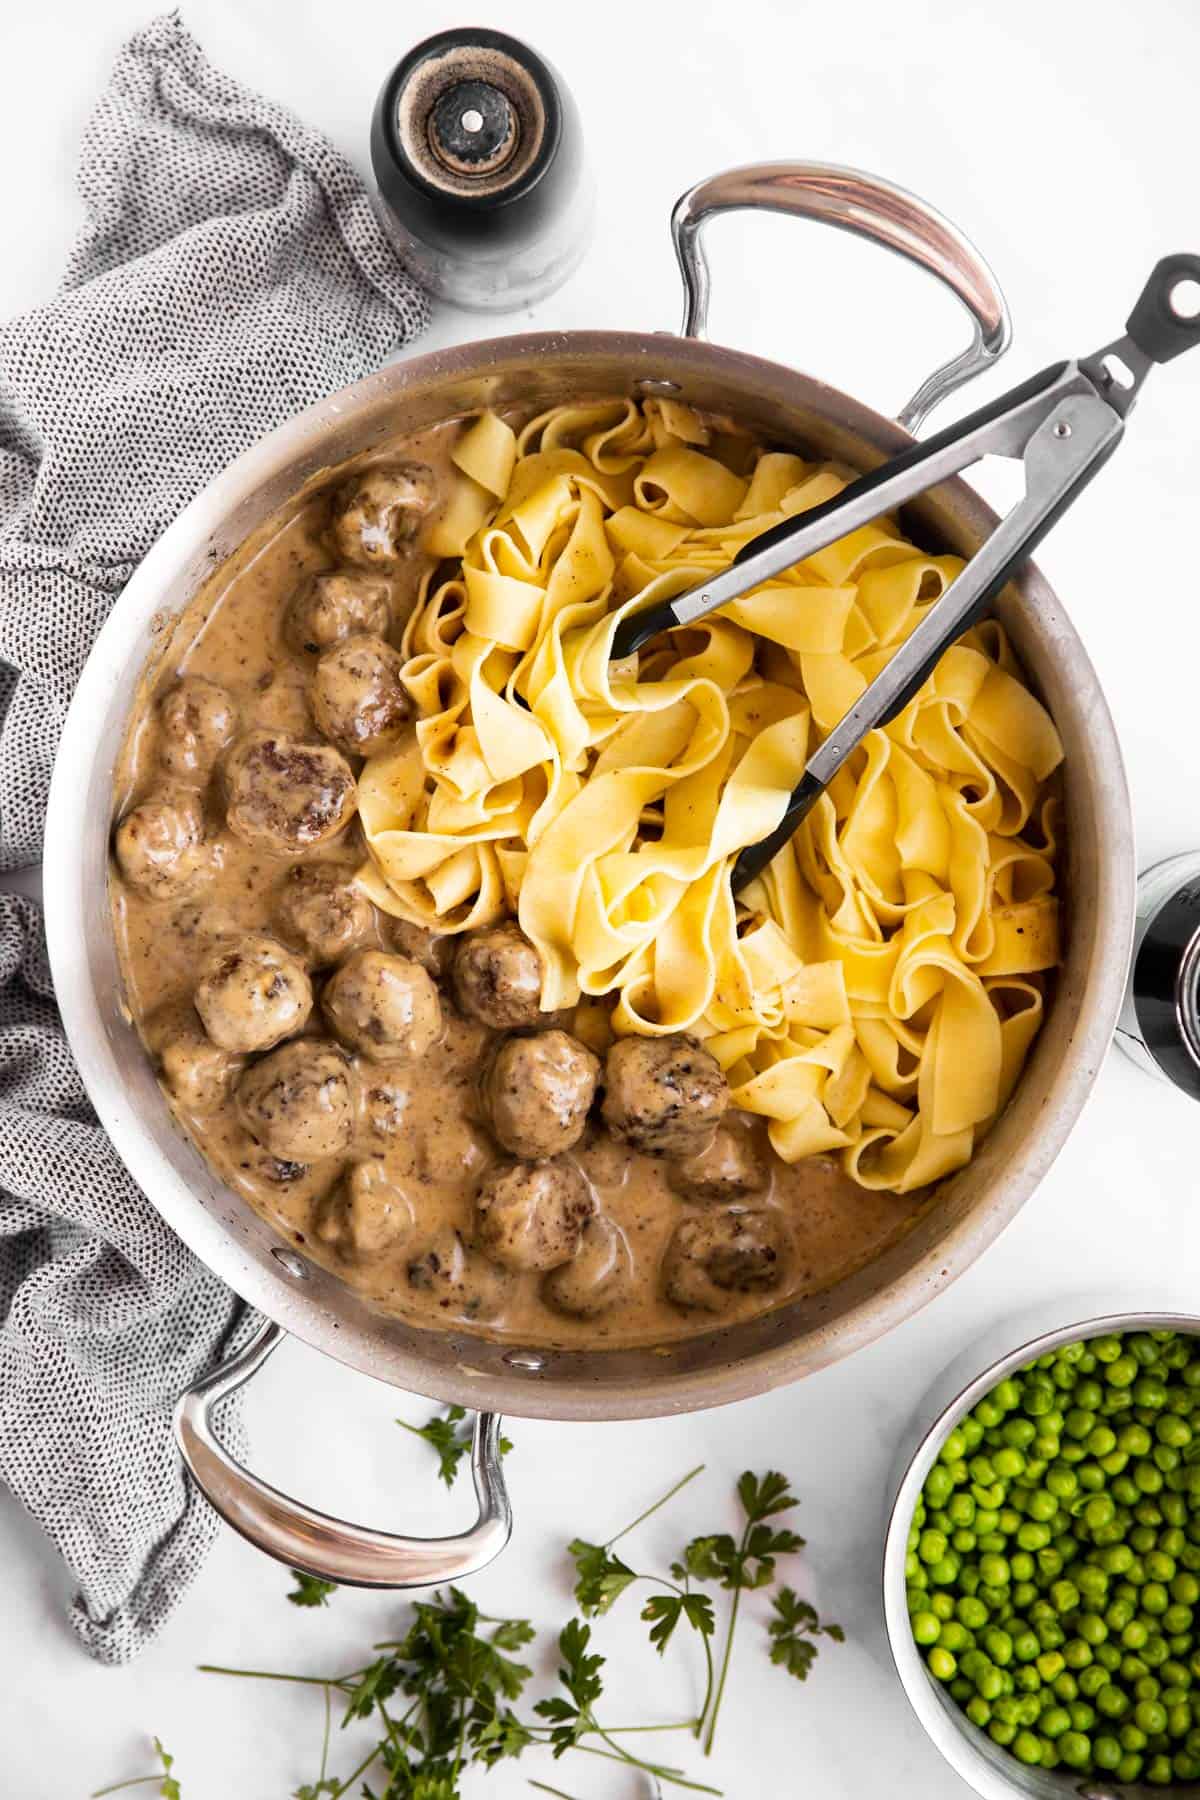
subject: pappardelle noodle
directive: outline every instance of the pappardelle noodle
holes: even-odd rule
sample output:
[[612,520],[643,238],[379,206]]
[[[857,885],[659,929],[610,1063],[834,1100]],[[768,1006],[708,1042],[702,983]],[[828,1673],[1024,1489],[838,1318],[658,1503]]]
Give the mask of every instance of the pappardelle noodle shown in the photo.
[[546,1010],[607,996],[617,1034],[693,1033],[725,1070],[733,1104],[767,1119],[771,1146],[786,1162],[835,1151],[860,1185],[909,1193],[963,1166],[1010,1094],[1043,1016],[1043,975],[1060,960],[1055,868],[1058,803],[1048,783],[1063,754],[1051,717],[1027,687],[1000,625],[990,619],[964,635],[902,715],[870,736],[765,874],[733,900],[729,876],[735,854],[773,830],[807,759],[958,573],[960,559],[918,551],[889,517],[857,531],[698,625],[665,635],[622,664],[608,660],[614,629],[625,613],[687,589],[727,564],[747,539],[841,491],[853,471],[772,450],[675,402],[615,400],[553,408],[517,432],[490,411],[469,424],[452,452],[457,478],[428,547],[445,561],[429,577],[403,636],[404,682],[418,711],[416,731],[399,751],[370,758],[360,777],[358,806],[371,857],[358,880],[381,910],[439,931],[468,931],[514,913],[543,958]]

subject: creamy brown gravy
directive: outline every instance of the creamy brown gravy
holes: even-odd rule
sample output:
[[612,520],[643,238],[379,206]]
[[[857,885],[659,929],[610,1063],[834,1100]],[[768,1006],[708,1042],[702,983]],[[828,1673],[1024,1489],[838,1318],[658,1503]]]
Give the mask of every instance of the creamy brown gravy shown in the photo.
[[[416,1065],[390,1066],[387,1079],[404,1085],[407,1124],[386,1149],[360,1131],[345,1158],[317,1164],[288,1180],[248,1137],[229,1106],[214,1114],[190,1115],[165,1096],[182,1128],[218,1173],[288,1240],[337,1273],[383,1312],[444,1323],[457,1316],[409,1285],[408,1264],[440,1227],[453,1226],[470,1238],[473,1198],[481,1173],[499,1154],[479,1120],[475,1077],[487,1030],[459,1015],[443,992],[446,1032],[436,1049]],[[736,1114],[733,1122],[753,1135],[770,1174],[767,1192],[753,1201],[784,1216],[792,1248],[785,1282],[769,1295],[731,1293],[722,1315],[682,1311],[661,1295],[659,1269],[664,1247],[688,1205],[670,1190],[662,1161],[620,1147],[597,1125],[572,1155],[593,1185],[599,1207],[623,1231],[632,1255],[633,1288],[615,1311],[589,1320],[567,1317],[542,1299],[538,1274],[510,1275],[503,1310],[485,1323],[458,1315],[470,1331],[562,1346],[658,1344],[760,1313],[792,1298],[827,1288],[874,1257],[911,1226],[924,1201],[861,1189],[824,1157],[788,1167],[773,1156],[758,1122]],[[307,575],[337,566],[327,539],[328,489],[289,507],[209,579],[156,654],[134,716],[115,787],[115,816],[163,789],[156,753],[155,704],[180,676],[201,675],[225,687],[238,705],[240,729],[265,724],[313,742],[318,737],[307,695],[314,658],[293,652],[281,631],[285,605]],[[273,931],[271,897],[295,861],[253,852],[223,827],[211,792],[207,802],[221,864],[198,892],[182,900],[152,900],[128,887],[114,871],[110,884],[113,920],[127,1001],[136,1028],[153,1056],[190,1008],[197,962],[206,944],[224,931]],[[349,1161],[379,1156],[416,1204],[416,1234],[387,1252],[348,1262],[314,1233],[313,1206],[335,1185]],[[416,460],[444,473],[457,421],[397,442],[369,458]],[[301,860],[354,871],[364,858],[356,821],[334,844],[310,852]],[[393,580],[393,641],[397,645],[424,565],[418,552]],[[379,946],[394,949],[388,920],[375,916]]]

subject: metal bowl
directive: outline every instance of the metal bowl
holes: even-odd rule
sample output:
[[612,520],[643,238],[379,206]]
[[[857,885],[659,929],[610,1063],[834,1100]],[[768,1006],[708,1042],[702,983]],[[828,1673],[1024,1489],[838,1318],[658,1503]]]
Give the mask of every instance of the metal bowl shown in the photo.
[[1200,1783],[1175,1783],[1170,1789],[1024,1765],[969,1720],[943,1686],[929,1672],[912,1635],[906,1601],[905,1563],[909,1525],[926,1477],[949,1431],[1003,1378],[1044,1353],[1080,1339],[1112,1333],[1162,1329],[1200,1336],[1200,1316],[1174,1311],[1132,1311],[1108,1305],[1094,1312],[1085,1307],[1070,1323],[1048,1325],[1049,1316],[1061,1319],[1061,1308],[1040,1307],[1038,1313],[994,1327],[946,1369],[926,1394],[897,1460],[884,1543],[883,1600],[885,1626],[892,1656],[907,1698],[930,1739],[953,1769],[984,1800],[1010,1800],[1017,1795],[1033,1800],[1150,1800],[1166,1791],[1189,1800],[1200,1800]]

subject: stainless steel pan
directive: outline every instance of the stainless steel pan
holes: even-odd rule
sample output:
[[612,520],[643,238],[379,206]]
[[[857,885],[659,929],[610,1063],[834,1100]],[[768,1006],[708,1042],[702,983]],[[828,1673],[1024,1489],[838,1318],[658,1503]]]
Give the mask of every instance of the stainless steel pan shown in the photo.
[[[471,1572],[500,1549],[510,1528],[490,1413],[597,1420],[669,1414],[723,1404],[808,1374],[882,1335],[948,1285],[1004,1228],[1049,1168],[1088,1093],[1117,1018],[1131,932],[1134,865],[1128,797],[1113,725],[1090,663],[1059,601],[1032,566],[1003,594],[996,609],[1055,718],[1066,748],[1068,952],[1046,1024],[1014,1097],[970,1166],[943,1184],[937,1203],[901,1242],[829,1291],[659,1350],[552,1351],[380,1319],[335,1277],[284,1245],[244,1202],[218,1182],[172,1124],[150,1066],[123,1010],[105,890],[114,768],[140,673],[162,630],[221,561],[304,484],[396,433],[485,405],[537,407],[612,391],[677,395],[697,407],[732,413],[767,436],[868,470],[902,449],[933,404],[999,357],[1008,340],[1007,309],[986,263],[936,211],[890,184],[852,171],[811,164],[774,164],[733,171],[694,188],[677,206],[672,229],[687,296],[684,333],[588,332],[518,336],[471,344],[390,366],[300,415],[251,448],[203,492],[156,544],[117,602],[86,666],[65,725],[52,788],[45,855],[47,925],[56,990],[74,1051],[97,1111],[129,1169],[182,1239],[269,1320],[251,1349],[181,1401],[177,1431],[192,1472],[223,1515],[270,1554],[338,1581],[410,1586]],[[972,319],[972,344],[925,381],[894,423],[808,375],[705,341],[708,276],[698,233],[709,215],[752,206],[824,221],[895,251],[936,274],[960,299]],[[461,1538],[417,1543],[324,1518],[268,1487],[228,1457],[210,1430],[211,1403],[259,1367],[285,1332],[394,1385],[480,1411],[475,1463],[480,1522]],[[960,480],[949,480],[912,506],[912,526],[926,541],[970,556],[996,519]]]

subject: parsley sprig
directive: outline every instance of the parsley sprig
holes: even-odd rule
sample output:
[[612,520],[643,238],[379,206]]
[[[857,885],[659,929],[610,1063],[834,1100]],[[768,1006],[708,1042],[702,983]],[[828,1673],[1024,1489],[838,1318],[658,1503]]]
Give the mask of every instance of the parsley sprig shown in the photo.
[[[443,1413],[432,1416],[423,1426],[416,1426],[402,1419],[394,1421],[408,1432],[429,1444],[437,1456],[439,1464],[439,1477],[448,1488],[453,1486],[463,1457],[470,1454],[474,1426],[465,1423],[467,1416],[466,1408],[456,1404],[446,1408]],[[499,1446],[501,1455],[507,1455],[513,1446],[510,1440],[501,1436]]]
[[151,1783],[158,1783],[157,1793],[161,1800],[181,1800],[181,1787],[178,1778],[171,1774],[175,1758],[165,1750],[160,1739],[156,1735],[153,1739],[154,1748],[161,1764],[161,1770],[149,1774],[128,1779],[94,1791],[91,1800],[102,1800],[102,1797]]

